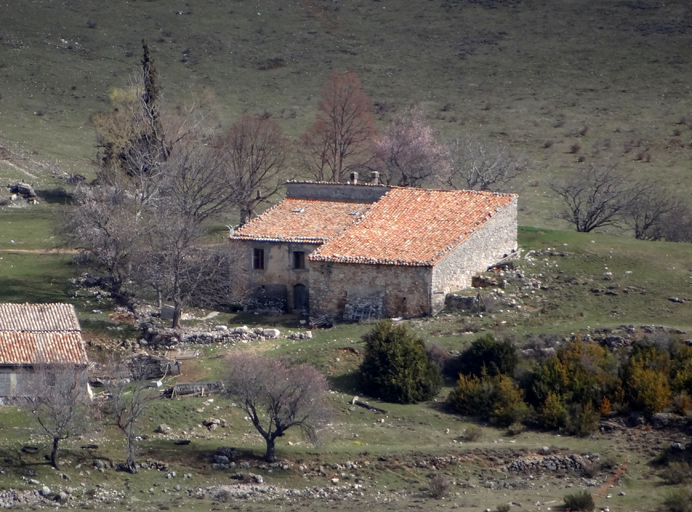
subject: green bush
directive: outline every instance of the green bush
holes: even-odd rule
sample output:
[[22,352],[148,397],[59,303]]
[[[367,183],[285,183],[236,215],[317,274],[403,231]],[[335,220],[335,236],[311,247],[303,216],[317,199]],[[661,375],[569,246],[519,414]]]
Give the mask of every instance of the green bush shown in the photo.
[[566,495],[564,499],[565,504],[565,508],[573,512],[592,512],[595,508],[595,504],[591,494],[587,491],[583,491],[572,494]]
[[562,397],[551,392],[549,392],[544,403],[539,409],[536,418],[537,423],[542,427],[551,430],[563,428],[567,422],[567,412]]
[[570,434],[582,437],[586,437],[595,432],[598,427],[600,420],[600,414],[589,402],[586,405],[576,404],[571,407],[567,419],[567,428]]
[[438,393],[443,381],[438,367],[427,356],[424,342],[408,330],[405,325],[394,325],[389,319],[377,323],[374,328],[362,337],[366,344],[364,358],[359,371],[361,386],[364,393],[387,401],[401,403],[414,403],[431,399]]
[[472,375],[480,377],[484,369],[488,375],[493,376],[500,374],[513,375],[518,362],[518,358],[515,346],[509,340],[501,341],[496,341],[491,334],[486,334],[473,342],[470,347],[466,350],[450,365],[457,374]]
[[500,426],[508,426],[521,421],[527,416],[529,409],[523,399],[523,392],[505,375],[489,376],[484,373],[481,377],[460,375],[456,389],[451,392],[448,399],[453,408],[461,414],[479,417],[490,420]]
[[667,485],[675,485],[689,482],[692,478],[692,472],[689,464],[682,462],[671,462],[661,473],[661,477]]
[[692,488],[682,488],[674,491],[664,499],[664,510],[668,512],[692,512]]

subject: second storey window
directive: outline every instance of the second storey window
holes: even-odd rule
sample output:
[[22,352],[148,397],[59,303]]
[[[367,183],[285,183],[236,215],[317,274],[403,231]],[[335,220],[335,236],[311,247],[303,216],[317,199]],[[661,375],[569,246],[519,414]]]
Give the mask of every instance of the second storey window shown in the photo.
[[302,251],[294,251],[293,254],[293,268],[296,269],[305,269],[305,253]]
[[264,257],[264,249],[253,249],[253,270],[264,270],[265,266]]

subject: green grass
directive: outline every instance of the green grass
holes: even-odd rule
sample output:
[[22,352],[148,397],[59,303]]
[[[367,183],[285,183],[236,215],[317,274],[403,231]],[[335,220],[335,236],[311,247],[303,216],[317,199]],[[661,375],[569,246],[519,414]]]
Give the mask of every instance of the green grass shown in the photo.
[[0,250],[26,250],[49,249],[55,248],[59,244],[59,240],[54,233],[54,222],[57,210],[51,205],[40,204],[36,206],[28,206],[24,208],[0,208]]
[[[530,174],[518,185],[522,192],[521,223],[551,227],[558,204],[545,185],[546,181],[600,160],[617,161],[632,178],[657,176],[670,191],[688,192],[687,165],[692,152],[690,126],[677,123],[689,110],[687,85],[692,72],[678,49],[689,47],[692,36],[686,21],[686,1],[638,4],[616,0],[550,2],[543,0],[503,1],[497,0],[424,2],[404,0],[388,5],[367,0],[334,3],[322,0],[217,3],[205,2],[177,11],[165,2],[103,2],[80,0],[67,9],[47,3],[10,2],[0,7],[0,15],[9,28],[0,43],[0,119],[0,141],[23,157],[12,162],[42,178],[50,168],[93,176],[94,144],[88,121],[91,112],[107,109],[110,88],[127,86],[140,58],[140,39],[148,39],[167,100],[176,101],[204,88],[215,93],[222,124],[229,124],[241,112],[272,114],[293,138],[312,122],[320,89],[331,70],[354,69],[378,108],[374,109],[380,127],[415,102],[423,105],[443,137],[469,132],[510,146],[531,159]],[[15,179],[26,173],[8,165],[0,165],[0,176]],[[652,156],[650,164],[639,161],[637,155],[646,149]],[[284,65],[267,70],[267,60],[281,58]],[[583,147],[577,155],[568,152],[576,141]]]
[[9,252],[0,253],[0,302],[72,302],[67,294],[68,279],[74,275],[74,269],[69,255],[17,254]]

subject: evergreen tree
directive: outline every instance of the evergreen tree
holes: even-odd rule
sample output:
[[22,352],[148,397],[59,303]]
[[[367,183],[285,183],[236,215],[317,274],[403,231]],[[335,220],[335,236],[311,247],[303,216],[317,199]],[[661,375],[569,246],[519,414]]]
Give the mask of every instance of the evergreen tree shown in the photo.
[[430,399],[437,394],[442,384],[442,379],[439,369],[427,356],[424,341],[413,334],[403,325],[394,325],[389,319],[377,323],[374,328],[362,337],[366,344],[365,356],[360,368],[361,385],[364,392],[390,402],[407,403],[414,403]]

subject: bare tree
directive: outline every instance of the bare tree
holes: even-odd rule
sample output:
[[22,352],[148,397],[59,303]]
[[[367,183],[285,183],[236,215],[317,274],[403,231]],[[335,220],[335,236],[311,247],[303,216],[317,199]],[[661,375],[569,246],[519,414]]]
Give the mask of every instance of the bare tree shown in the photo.
[[[660,240],[666,238],[666,228],[670,220],[670,214],[680,209],[680,202],[668,195],[655,183],[639,182],[633,188],[632,198],[623,213],[625,223],[633,229],[635,238],[642,240]],[[680,217],[679,212],[675,217]]]
[[472,190],[506,191],[510,183],[526,171],[528,167],[527,161],[523,158],[514,154],[505,146],[489,144],[471,136],[467,135],[452,140],[449,144],[452,169],[450,185],[454,187]]
[[46,435],[52,439],[52,447],[50,457],[50,464],[58,470],[57,457],[60,441],[79,435],[85,431],[89,424],[88,414],[89,404],[86,373],[83,367],[71,364],[43,363],[26,370],[21,374],[24,385],[24,392],[31,398],[22,404]]
[[579,171],[572,174],[564,181],[548,183],[548,186],[565,202],[565,207],[559,217],[573,224],[578,232],[590,232],[595,229],[607,226],[618,225],[622,215],[631,203],[632,197],[632,190],[627,186],[625,178],[621,173],[617,172],[617,165],[592,165],[585,171]]
[[240,207],[240,223],[244,224],[248,222],[256,205],[266,200],[276,192],[284,181],[285,164],[287,143],[280,126],[273,120],[262,117],[253,117],[243,114],[217,142],[217,146],[220,158],[225,164],[226,170],[227,189],[235,192],[234,200]]
[[384,171],[383,177],[389,184],[401,186],[420,187],[426,182],[440,185],[449,181],[452,170],[449,157],[448,150],[444,145],[437,142],[434,131],[427,123],[427,116],[424,110],[413,106],[406,115],[395,118],[389,123],[384,132],[377,140],[375,146],[377,165]]
[[178,326],[183,305],[203,288],[218,290],[219,274],[221,266],[230,267],[225,252],[204,248],[210,225],[237,205],[238,197],[228,179],[225,155],[214,147],[217,136],[209,122],[213,119],[213,102],[206,98],[172,108],[161,108],[155,71],[145,44],[140,85],[119,93],[117,106],[112,113],[96,116],[95,125],[99,142],[106,151],[97,180],[89,186],[83,186],[75,195],[75,205],[62,225],[61,232],[70,245],[80,248],[86,257],[81,259],[107,275],[112,283],[112,289],[121,299],[132,293],[133,287],[122,290],[126,283],[141,285],[133,289],[140,295],[146,286],[158,293],[160,299],[173,300],[176,310],[174,325]]
[[206,246],[202,243],[206,233],[204,227],[185,216],[170,214],[162,208],[161,215],[149,232],[148,244],[140,248],[134,259],[133,279],[142,286],[148,286],[166,300],[172,301],[174,308],[172,328],[179,328],[183,306],[190,303],[194,298],[203,296],[223,299],[225,289],[230,290],[230,252],[226,246],[218,247]]
[[307,173],[317,180],[340,182],[347,176],[349,171],[366,165],[372,160],[372,140],[376,134],[375,123],[371,113],[371,101],[362,89],[362,85],[354,72],[350,70],[343,74],[336,71],[331,74],[321,94],[316,122],[301,136],[298,146],[300,162]]
[[287,429],[294,427],[301,429],[309,441],[317,443],[319,430],[330,420],[331,410],[326,401],[327,383],[325,377],[312,366],[303,365],[288,367],[280,361],[262,356],[239,353],[229,357],[226,381],[226,388],[230,394],[236,397],[239,406],[248,416],[256,429],[266,441],[265,461],[272,462],[276,461],[275,444],[277,438],[283,436]]
[[128,453],[125,468],[131,473],[137,473],[136,456],[136,439],[139,432],[140,422],[147,409],[148,404],[153,397],[146,378],[147,370],[144,359],[134,359],[128,363],[115,363],[111,362],[109,370],[113,378],[107,383],[107,389],[111,396],[106,406],[107,412],[121,432],[125,435]]
[[692,243],[692,209],[687,205],[677,201],[674,207],[667,213],[666,213],[658,224],[658,226],[662,234],[662,239],[673,242],[677,242]]
[[131,274],[131,254],[137,248],[142,236],[142,227],[136,218],[137,206],[133,197],[125,190],[110,186],[94,187],[83,185],[78,188],[73,195],[73,207],[59,223],[57,231],[69,245],[78,249],[86,256],[91,266],[105,274],[109,281],[110,291],[120,298],[123,285]]

